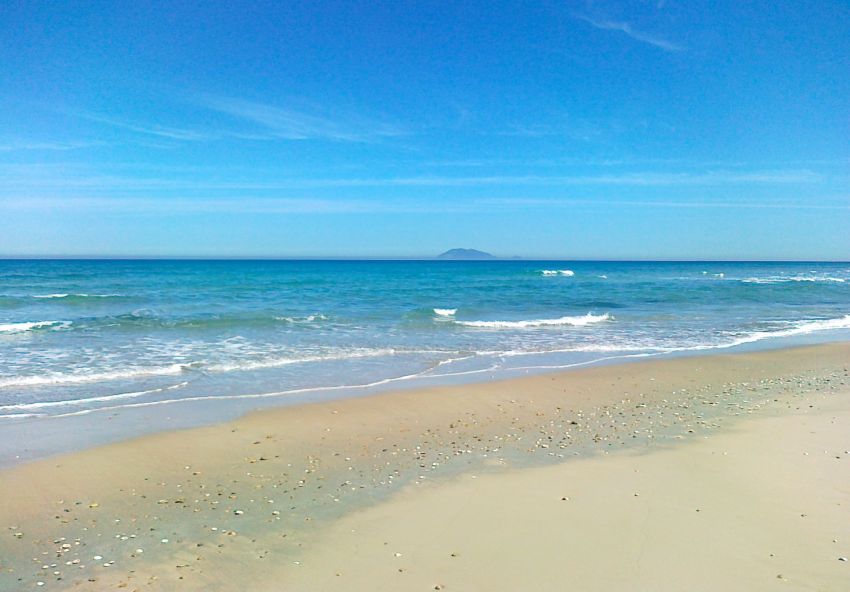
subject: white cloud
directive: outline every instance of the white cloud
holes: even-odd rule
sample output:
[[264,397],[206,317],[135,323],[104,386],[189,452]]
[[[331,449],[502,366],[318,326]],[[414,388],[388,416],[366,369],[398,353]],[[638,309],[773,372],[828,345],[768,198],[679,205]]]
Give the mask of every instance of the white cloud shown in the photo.
[[31,151],[65,151],[106,145],[106,142],[94,141],[37,141],[15,140],[13,141],[0,141],[0,152]]
[[641,187],[810,184],[822,181],[822,176],[810,170],[772,170],[685,172],[680,173],[646,172],[594,175],[440,176],[426,176],[371,178],[295,178],[230,180],[210,181],[204,178],[179,178],[89,174],[71,171],[67,174],[14,167],[4,174],[4,167],[0,167],[0,195],[5,191],[19,191],[24,188],[48,188],[61,190],[84,187],[90,190],[116,190],[129,191],[152,190],[233,191],[265,191],[295,189],[382,187],[446,187],[531,186],[620,186]]
[[176,198],[118,197],[114,196],[92,197],[66,197],[46,196],[40,197],[0,199],[0,211],[90,211],[131,214],[174,215],[205,213],[259,214],[342,214],[365,213],[454,213],[490,211],[496,209],[581,207],[721,209],[846,210],[850,210],[850,199],[797,201],[761,200],[656,200],[545,198],[524,197],[508,198],[483,198],[468,200],[377,199],[313,198],[200,198],[180,197]]
[[205,132],[201,132],[194,130],[164,126],[157,124],[146,124],[94,113],[84,112],[75,112],[78,116],[88,120],[131,131],[146,135],[150,135],[174,140],[189,141],[201,141],[215,139],[215,135]]
[[219,112],[255,126],[258,132],[234,132],[230,134],[245,139],[282,139],[297,140],[320,139],[356,142],[370,141],[380,137],[398,136],[406,133],[401,127],[381,121],[363,118],[359,116],[343,117],[331,117],[325,114],[309,112],[230,97],[216,96],[205,96],[198,99],[199,104],[211,110]]
[[328,140],[342,142],[370,142],[380,138],[404,135],[406,131],[399,126],[383,121],[356,116],[336,117],[306,110],[298,110],[230,97],[203,95],[189,100],[196,106],[228,116],[237,126],[203,129],[180,128],[154,123],[145,123],[108,115],[76,110],[74,114],[87,120],[145,135],[185,142],[221,140],[225,139],[248,140]]
[[685,200],[622,200],[600,199],[547,199],[525,198],[497,198],[476,201],[482,205],[498,206],[549,207],[597,206],[630,207],[705,209],[804,209],[827,210],[850,210],[850,199],[845,199],[840,202],[790,201],[747,201],[723,200],[712,201],[698,200],[691,201]]
[[654,46],[669,52],[675,52],[684,51],[683,47],[661,38],[635,29],[627,22],[622,22],[606,20],[598,20],[582,15],[578,15],[578,18],[587,22],[597,29],[620,32],[625,34],[634,40]]

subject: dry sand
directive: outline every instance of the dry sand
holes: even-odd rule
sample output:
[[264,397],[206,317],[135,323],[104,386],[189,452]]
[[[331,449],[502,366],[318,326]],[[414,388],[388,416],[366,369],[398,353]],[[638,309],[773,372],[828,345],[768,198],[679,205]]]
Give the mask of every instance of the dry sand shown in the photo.
[[749,421],[717,436],[646,454],[630,450],[544,468],[520,470],[504,474],[468,475],[440,486],[407,490],[389,502],[339,520],[303,559],[288,581],[287,590],[436,590],[495,591],[536,590],[707,590],[850,590],[850,567],[839,558],[850,556],[850,391],[844,396],[809,413]]
[[840,344],[789,350],[636,363],[477,385],[396,393],[257,413],[227,424],[156,435],[23,465],[0,473],[0,589],[151,590],[669,590],[847,590],[850,585],[850,533],[850,345]]

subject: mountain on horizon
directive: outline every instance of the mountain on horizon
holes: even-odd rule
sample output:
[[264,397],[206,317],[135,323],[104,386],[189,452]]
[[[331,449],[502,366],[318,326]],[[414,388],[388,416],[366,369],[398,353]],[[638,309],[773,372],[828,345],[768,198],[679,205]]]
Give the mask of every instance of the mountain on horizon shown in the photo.
[[495,259],[496,257],[489,253],[474,249],[458,248],[453,248],[437,256],[437,259],[468,260],[478,260]]

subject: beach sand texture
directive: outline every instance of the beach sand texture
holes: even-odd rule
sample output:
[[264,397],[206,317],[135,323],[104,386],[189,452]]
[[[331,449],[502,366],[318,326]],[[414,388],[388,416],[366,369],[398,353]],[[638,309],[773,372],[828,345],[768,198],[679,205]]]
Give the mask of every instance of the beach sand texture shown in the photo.
[[847,590],[850,583],[850,479],[850,345],[837,344],[778,351],[644,362],[481,384],[395,393],[255,413],[228,424],[156,435],[27,464],[0,473],[0,589],[149,590],[661,590]]

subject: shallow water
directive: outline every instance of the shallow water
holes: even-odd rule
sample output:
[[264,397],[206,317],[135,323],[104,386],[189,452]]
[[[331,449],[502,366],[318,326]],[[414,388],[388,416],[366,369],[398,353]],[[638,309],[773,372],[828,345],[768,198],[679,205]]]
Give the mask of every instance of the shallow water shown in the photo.
[[52,417],[161,405],[176,401],[244,400],[248,408],[266,397],[347,394],[355,387],[377,388],[481,379],[617,359],[773,345],[790,341],[819,342],[850,335],[850,263],[721,263],[504,261],[482,262],[409,261],[1,261],[0,266],[0,427]]

